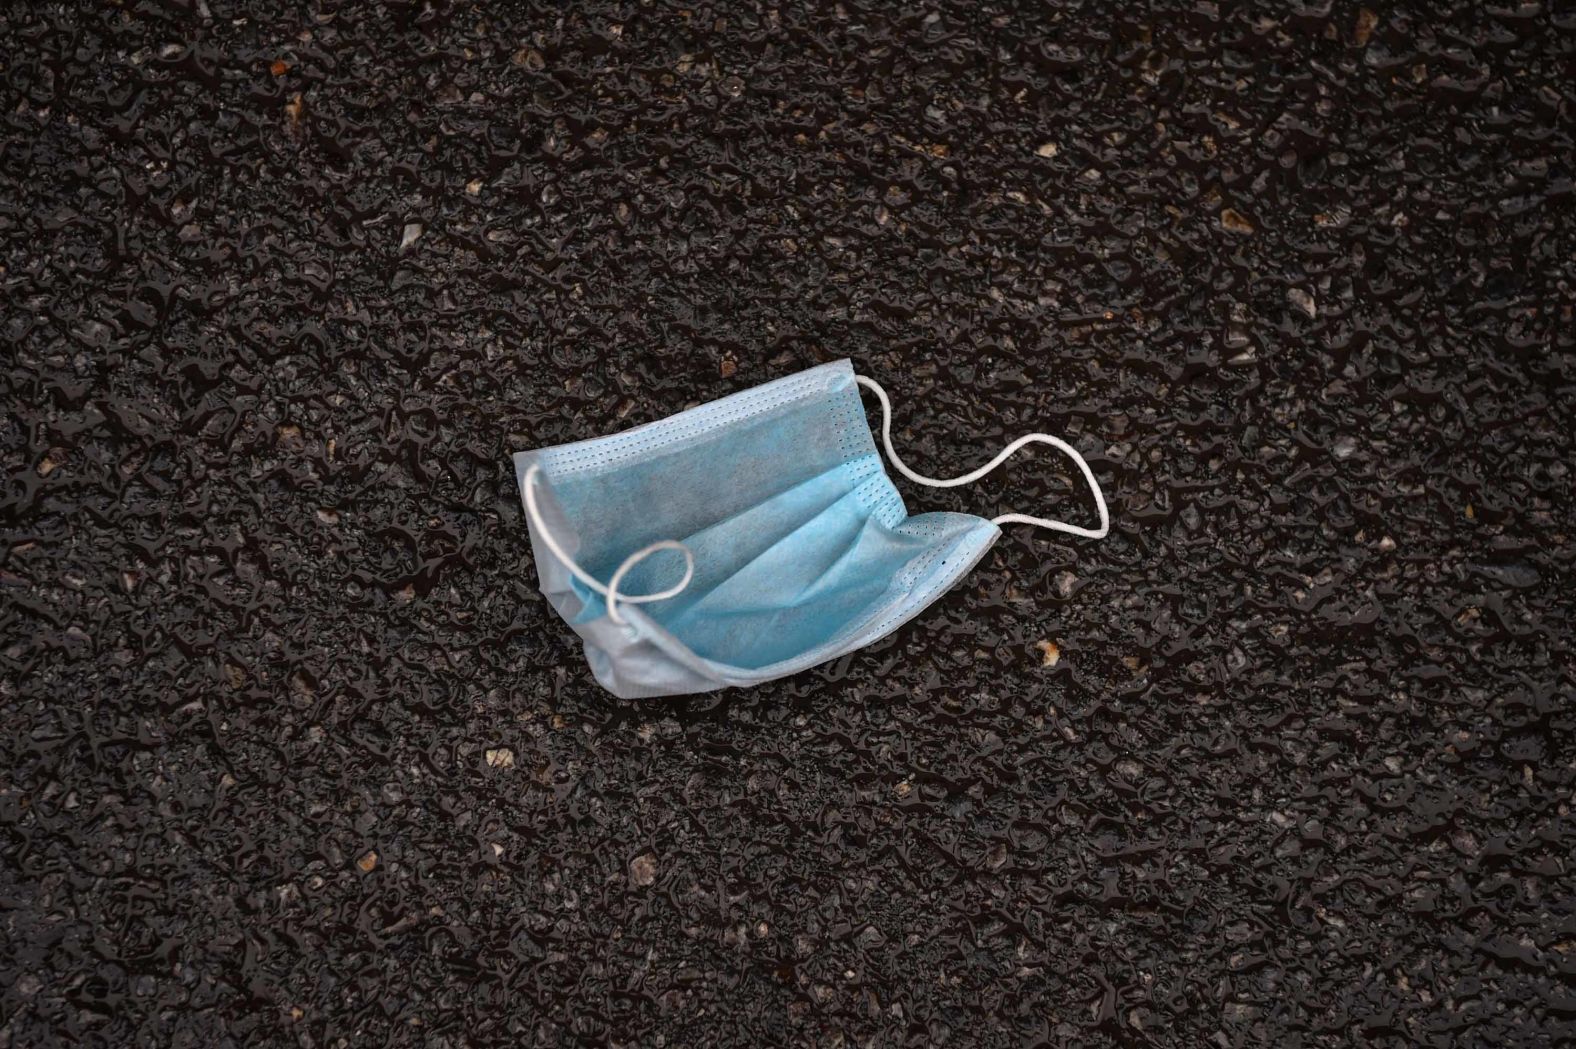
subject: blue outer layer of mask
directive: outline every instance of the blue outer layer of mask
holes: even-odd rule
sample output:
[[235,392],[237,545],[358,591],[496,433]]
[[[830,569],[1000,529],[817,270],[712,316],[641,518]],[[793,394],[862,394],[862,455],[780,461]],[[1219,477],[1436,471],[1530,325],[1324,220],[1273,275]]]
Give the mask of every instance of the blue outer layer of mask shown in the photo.
[[[620,698],[650,697],[753,685],[801,671],[878,640],[916,615],[966,574],[1001,534],[996,524],[957,512],[909,516],[878,455],[848,360],[823,365],[616,435],[513,455],[519,481],[538,463],[537,504],[554,538],[593,578],[606,582],[629,554],[658,540],[678,539],[694,553],[694,578],[680,594],[658,603],[617,605],[623,625],[609,618],[605,599],[570,573],[528,521],[542,591],[581,638],[597,681]],[[631,596],[663,591],[680,580],[686,567],[681,552],[664,549],[627,572],[617,590]]]

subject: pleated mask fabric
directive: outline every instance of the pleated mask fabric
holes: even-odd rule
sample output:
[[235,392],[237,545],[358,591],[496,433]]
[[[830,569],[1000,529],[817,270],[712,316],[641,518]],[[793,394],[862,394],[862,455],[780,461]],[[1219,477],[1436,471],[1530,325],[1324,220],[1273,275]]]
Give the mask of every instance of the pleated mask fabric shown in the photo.
[[[1109,529],[1103,496],[1082,456],[1056,438],[1041,434],[1022,437],[987,466],[963,478],[936,480],[912,473],[890,450],[890,404],[881,388],[842,359],[617,434],[513,455],[541,589],[557,612],[582,639],[590,668],[599,684],[621,698],[646,698],[752,685],[793,674],[869,644],[898,628],[947,591],[988,551],[1005,523],[1023,522],[1098,539]],[[975,480],[1031,439],[1054,444],[1075,459],[1095,494],[1102,522],[1098,530],[1013,514],[992,520],[944,511],[911,516],[883,468],[858,394],[861,383],[878,393],[884,412],[883,439],[896,469],[920,483],[947,486]]]

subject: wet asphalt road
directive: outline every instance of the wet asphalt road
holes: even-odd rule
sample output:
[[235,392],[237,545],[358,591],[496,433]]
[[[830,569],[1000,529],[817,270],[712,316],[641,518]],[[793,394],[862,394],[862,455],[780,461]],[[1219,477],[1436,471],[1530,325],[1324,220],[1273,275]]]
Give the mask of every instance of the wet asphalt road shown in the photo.
[[[0,1046],[424,1045],[1555,1046],[1576,1037],[1573,610],[1575,16],[1565,4],[1238,4],[818,5],[118,2],[11,5],[0,13],[0,325],[6,349],[0,441]],[[617,702],[593,685],[575,640],[538,595],[508,452],[603,434],[845,355],[894,394],[898,447],[924,473],[961,474],[1023,430],[1061,432],[1088,456],[1113,505],[1113,535],[1096,544],[1014,529],[957,590],[881,644],[769,687],[672,701]],[[902,489],[911,508],[1091,515],[1064,462],[1032,454],[967,490]]]

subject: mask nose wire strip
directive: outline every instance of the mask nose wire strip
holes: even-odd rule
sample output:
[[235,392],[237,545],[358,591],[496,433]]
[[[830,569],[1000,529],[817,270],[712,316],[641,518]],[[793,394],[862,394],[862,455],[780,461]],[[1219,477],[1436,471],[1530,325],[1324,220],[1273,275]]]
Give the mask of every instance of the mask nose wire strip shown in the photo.
[[[561,547],[548,528],[537,506],[534,489],[540,470],[539,463],[533,463],[526,471],[523,486],[525,508],[532,524],[551,552],[584,584],[605,597],[609,619],[622,626],[626,621],[618,612],[618,603],[635,604],[665,600],[680,594],[693,579],[695,564],[693,553],[683,543],[671,539],[655,542],[626,557],[605,586],[589,574]],[[624,595],[619,593],[619,586],[627,572],[649,556],[661,550],[677,550],[683,554],[687,565],[680,582],[665,590],[645,595]]]
[[970,484],[994,470],[1019,449],[1031,443],[1049,444],[1068,455],[1079,468],[1095,498],[1101,526],[1096,530],[1049,519],[1014,513],[1003,514],[991,520],[995,524],[1021,523],[1092,539],[1104,538],[1109,533],[1109,516],[1103,493],[1092,471],[1080,453],[1060,438],[1044,433],[1030,433],[1017,438],[987,464],[967,474],[951,479],[939,479],[923,476],[910,469],[897,456],[891,441],[892,410],[888,396],[880,384],[866,376],[855,376],[856,381],[873,392],[880,402],[883,414],[881,436],[887,457],[893,467],[914,483],[931,487],[947,488]]

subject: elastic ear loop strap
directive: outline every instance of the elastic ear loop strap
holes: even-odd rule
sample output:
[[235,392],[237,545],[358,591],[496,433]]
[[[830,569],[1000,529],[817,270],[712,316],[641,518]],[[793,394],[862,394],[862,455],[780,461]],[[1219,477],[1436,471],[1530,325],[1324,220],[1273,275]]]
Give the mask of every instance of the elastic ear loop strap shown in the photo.
[[1092,539],[1104,538],[1109,533],[1109,516],[1103,493],[1092,471],[1080,453],[1060,438],[1044,433],[1030,433],[1017,438],[989,463],[967,474],[951,479],[935,479],[918,474],[905,465],[896,454],[891,441],[892,410],[886,391],[875,380],[862,376],[855,376],[856,381],[873,392],[880,402],[883,414],[881,435],[887,456],[893,467],[910,480],[921,485],[942,488],[954,487],[972,483],[992,471],[1019,449],[1030,443],[1043,443],[1051,445],[1069,456],[1079,468],[1095,498],[1101,526],[1096,530],[1054,520],[1013,513],[1004,514],[992,519],[993,524],[1021,523]]
[[[693,577],[695,564],[693,553],[683,543],[671,539],[655,542],[628,556],[619,566],[605,586],[590,575],[560,546],[548,528],[537,506],[534,489],[540,470],[540,463],[534,463],[527,469],[522,486],[526,511],[537,532],[553,554],[584,584],[605,597],[609,619],[622,626],[626,621],[618,612],[618,603],[636,604],[660,601],[676,596],[688,586]],[[626,573],[651,554],[668,549],[680,551],[685,557],[686,567],[683,577],[677,584],[663,591],[644,595],[624,595],[619,593],[619,587]]]

